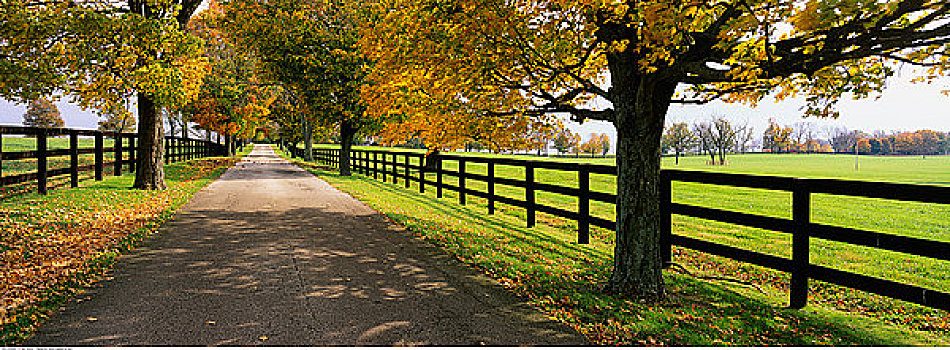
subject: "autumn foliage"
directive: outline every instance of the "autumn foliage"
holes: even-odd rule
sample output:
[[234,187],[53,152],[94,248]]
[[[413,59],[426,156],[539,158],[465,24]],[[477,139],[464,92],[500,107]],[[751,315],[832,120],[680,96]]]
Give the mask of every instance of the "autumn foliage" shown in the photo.
[[116,253],[131,248],[135,242],[153,231],[172,209],[182,204],[212,179],[237,162],[237,158],[214,158],[181,163],[170,167],[171,188],[167,191],[128,191],[115,186],[130,180],[121,178],[110,179],[111,187],[86,187],[57,191],[42,200],[8,199],[0,203],[0,267],[4,281],[0,285],[0,344],[8,345],[26,337],[39,322],[53,311],[44,308],[57,293],[74,294],[79,287],[94,281],[78,279],[98,278],[98,269],[115,258]]
[[23,116],[23,125],[29,127],[52,128],[64,127],[64,122],[57,107],[49,100],[45,98],[40,98],[29,103],[27,111]]

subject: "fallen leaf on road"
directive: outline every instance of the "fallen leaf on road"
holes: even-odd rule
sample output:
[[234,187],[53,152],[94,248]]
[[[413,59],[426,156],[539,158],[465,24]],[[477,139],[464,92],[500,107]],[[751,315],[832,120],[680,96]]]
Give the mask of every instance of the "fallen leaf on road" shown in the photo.
[[98,319],[94,317],[88,317],[87,320],[89,322],[94,322],[98,321]]
[[259,340],[264,341],[268,340],[268,337],[266,336],[262,336],[258,338]]
[[214,321],[210,320],[206,322],[207,325],[212,326],[216,325],[216,321]]

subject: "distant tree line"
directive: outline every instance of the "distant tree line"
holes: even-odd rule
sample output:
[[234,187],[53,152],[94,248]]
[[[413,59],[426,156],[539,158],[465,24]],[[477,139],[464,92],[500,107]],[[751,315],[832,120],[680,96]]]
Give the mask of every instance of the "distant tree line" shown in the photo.
[[587,141],[581,142],[581,136],[565,128],[558,132],[553,141],[553,146],[561,154],[573,154],[578,157],[581,154],[587,154],[592,157],[597,155],[604,156],[610,151],[610,140],[607,134],[599,133],[591,133]]
[[674,123],[666,128],[661,140],[661,149],[663,153],[673,153],[677,165],[680,156],[692,153],[706,154],[710,157],[709,164],[720,165],[725,165],[727,153],[744,153],[751,150],[753,140],[755,136],[753,128],[745,123],[739,124],[720,116],[716,116],[706,120],[696,122],[691,126],[684,122]]
[[756,134],[751,125],[732,122],[723,117],[716,116],[705,120],[696,122],[691,125],[684,122],[674,123],[666,127],[662,139],[662,153],[674,155],[676,164],[681,156],[689,154],[704,154],[709,156],[708,164],[725,165],[727,155],[731,153],[743,153],[755,150],[772,153],[858,153],[868,155],[917,155],[950,154],[950,134],[929,130],[920,130],[913,132],[891,132],[877,131],[872,135],[860,131],[839,127],[821,128],[807,122],[801,122],[790,125],[781,125],[771,118],[767,127],[761,134]]
[[[869,155],[921,155],[944,154],[950,153],[950,133],[939,132],[925,129],[912,132],[893,132],[877,131],[872,134],[868,134],[860,130],[852,130],[840,127],[821,130],[808,123],[799,123],[794,126],[780,126],[771,119],[769,127],[763,135],[763,151],[779,153],[810,153],[814,152],[833,153],[857,153]],[[819,133],[824,133],[827,138],[822,140],[813,136]]]

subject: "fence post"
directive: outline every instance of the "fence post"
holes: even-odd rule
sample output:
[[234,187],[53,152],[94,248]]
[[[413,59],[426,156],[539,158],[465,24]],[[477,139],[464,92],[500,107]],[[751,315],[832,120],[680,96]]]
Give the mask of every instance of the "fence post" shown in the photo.
[[404,164],[405,170],[404,168],[405,180],[405,186],[406,188],[410,188],[411,184],[410,179],[411,179],[410,164],[410,160],[409,162],[410,157],[408,154],[404,154]]
[[672,261],[672,214],[671,210],[672,204],[672,181],[669,173],[665,171],[661,171],[660,176],[659,190],[660,208],[660,248],[661,260],[665,267],[671,265]]
[[378,177],[379,173],[379,168],[378,151],[372,151],[372,156],[373,160],[372,161],[373,167],[372,172],[373,170],[373,176],[374,180],[379,178]]
[[392,170],[392,178],[393,184],[398,184],[398,165],[397,156],[396,154],[392,154],[392,160],[391,164]]
[[424,165],[425,159],[425,155],[421,155],[423,156],[419,156],[419,163],[418,161],[419,169],[418,173],[419,175],[419,189],[420,193],[425,193],[425,163]]
[[38,193],[45,195],[47,194],[47,177],[48,173],[47,164],[48,157],[47,150],[47,131],[44,127],[38,130],[36,136],[37,158],[37,177]]
[[130,158],[129,170],[134,173],[136,170],[137,156],[136,147],[136,143],[137,137],[128,137],[130,149],[129,147],[129,160]]
[[793,219],[794,227],[792,249],[793,270],[790,288],[790,308],[802,308],[807,304],[809,257],[809,237],[808,228],[810,220],[810,192],[807,186],[807,180],[800,178],[793,179]]
[[104,164],[103,139],[103,134],[101,131],[97,131],[94,133],[95,139],[95,181],[103,181]]
[[466,161],[461,158],[458,162],[459,166],[458,167],[458,176],[457,176],[459,188],[458,195],[459,193],[459,201],[460,205],[466,205],[466,179],[465,175],[466,171]]
[[436,176],[436,184],[437,198],[442,198],[443,187],[442,183],[443,167],[442,163],[443,163],[441,156],[437,155]]
[[387,173],[388,175],[387,166],[387,153],[380,153],[382,159],[380,165],[381,163],[381,168],[382,182],[386,183],[387,181]]
[[78,132],[75,130],[70,130],[69,134],[70,140],[70,181],[71,187],[78,187],[78,178],[79,180],[78,171]]
[[527,227],[535,227],[535,210],[536,212],[535,203],[534,176],[534,166],[529,163],[525,165],[525,179],[526,185],[525,189],[526,193],[526,211]]
[[494,214],[495,210],[495,164],[493,160],[489,159],[487,163],[487,173],[488,179],[487,183],[488,199],[488,214]]
[[578,244],[589,244],[589,238],[590,227],[589,194],[590,190],[589,185],[589,169],[582,164],[578,172],[578,187],[579,191],[578,202],[578,218],[577,222],[578,228]]
[[3,144],[3,129],[4,128],[0,127],[0,186],[4,185],[2,180],[3,174],[3,169],[2,165],[3,161],[3,150],[2,152]]
[[113,176],[121,176],[122,172],[122,137],[120,133],[116,132],[114,134],[114,147],[115,161],[113,165],[114,171]]

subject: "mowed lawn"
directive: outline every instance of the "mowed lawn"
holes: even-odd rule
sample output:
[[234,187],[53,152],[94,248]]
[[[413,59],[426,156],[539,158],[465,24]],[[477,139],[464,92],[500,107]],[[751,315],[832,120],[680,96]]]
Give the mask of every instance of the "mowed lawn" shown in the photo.
[[[898,157],[860,156],[856,171],[854,155],[794,154],[784,155],[750,154],[728,156],[726,166],[706,166],[707,157],[684,157],[677,166],[672,158],[664,158],[664,168],[814,178],[828,178],[921,184],[940,186],[950,185],[950,156]],[[812,200],[812,221],[940,241],[950,242],[950,206],[942,205],[815,194]],[[943,291],[950,292],[950,263],[932,259],[816,239],[812,239],[810,260],[817,264]],[[946,312],[927,309],[822,283],[812,283],[811,302],[880,317],[914,328],[949,333],[950,327]],[[673,197],[675,202],[791,219],[791,196],[789,192],[674,182]],[[791,235],[676,215],[673,219],[674,233],[782,257],[791,257]],[[773,294],[787,293],[788,275],[766,269],[745,267],[727,260],[678,249],[674,261],[697,269],[741,278],[771,288]],[[577,187],[576,173],[538,169],[535,176],[537,181],[569,187]],[[573,211],[578,207],[575,198],[539,191],[536,196],[539,203]],[[614,244],[610,230],[594,229],[591,246],[608,257]],[[575,222],[542,214],[538,221],[563,229],[563,240],[572,241]],[[614,176],[591,175],[591,190],[615,194]],[[615,207],[611,203],[591,202],[592,215],[613,220]],[[523,169],[496,164],[496,176],[524,180]],[[526,159],[613,164],[613,159],[542,158],[526,156],[515,156]],[[524,199],[524,190],[496,184],[496,194],[517,199]],[[469,161],[465,166],[468,172],[486,174],[487,166]],[[524,218],[524,209],[501,206],[501,213]],[[486,183],[469,179],[466,187],[486,192]],[[484,206],[487,201],[468,195],[468,203]],[[444,169],[457,170],[455,161],[445,161]],[[455,177],[443,176],[445,183],[457,184]],[[457,198],[454,192],[445,190],[447,198]],[[427,178],[434,181],[435,174],[427,174]],[[485,154],[473,154],[479,156],[497,156]]]
[[[945,341],[950,334],[948,313],[823,283],[812,282],[810,306],[801,311],[786,310],[788,274],[676,247],[673,259],[701,277],[697,279],[671,269],[666,275],[673,299],[659,304],[644,304],[602,294],[599,290],[609,274],[613,245],[613,232],[601,229],[593,230],[590,245],[576,245],[574,221],[540,214],[537,228],[524,227],[524,210],[500,205],[495,215],[486,215],[485,201],[469,195],[467,206],[458,206],[458,195],[446,189],[444,199],[436,199],[432,185],[422,195],[415,184],[406,189],[402,181],[394,185],[390,175],[386,184],[362,175],[350,178],[335,176],[333,171],[311,168],[315,173],[367,203],[470,264],[476,266],[561,321],[572,325],[599,344],[738,345],[789,344],[914,344]],[[909,257],[886,261],[889,253],[812,240],[813,262],[944,290],[948,279],[941,263]],[[676,184],[676,201],[788,217],[790,195],[751,190],[742,194],[733,189]],[[788,256],[790,236],[736,226],[678,217],[674,219],[676,233],[700,238],[776,255]],[[573,187],[577,177],[572,173],[538,170],[538,180]],[[891,225],[888,229],[915,231],[921,226],[940,227],[942,218],[932,212],[913,225]],[[538,192],[539,202],[572,210],[577,202],[564,197]],[[594,190],[613,193],[611,176],[592,179]],[[496,165],[497,176],[523,178],[522,171]],[[523,191],[498,185],[497,194],[522,199]],[[613,205],[596,206],[597,215],[612,219]],[[466,170],[484,173],[484,168],[468,162]],[[468,187],[484,190],[484,184],[469,179]],[[706,168],[703,159],[695,159],[695,168]],[[835,203],[839,211],[849,203]],[[445,175],[446,182],[454,183],[454,178]],[[455,165],[447,161],[445,168],[452,169]]]
[[[36,172],[36,159],[24,159],[20,160],[2,160],[0,167],[3,175],[14,175],[32,172]],[[35,137],[2,137],[2,152],[9,152],[32,151],[36,150],[36,141]],[[70,146],[68,137],[50,137],[47,141],[47,146],[49,150],[62,149],[69,149]],[[48,158],[48,165],[49,169],[65,168],[69,166],[70,156],[60,156]],[[95,139],[81,136],[78,140],[78,147],[81,149],[93,149],[95,146]],[[83,154],[79,156],[79,166],[93,164],[95,160],[95,154]],[[114,155],[110,152],[106,152],[103,158],[106,163],[110,162],[114,159]],[[103,147],[108,148],[114,146],[114,140],[106,138],[103,143]],[[128,141],[124,141],[126,146],[128,146]]]
[[[854,155],[798,154],[780,155],[751,154],[729,156],[727,166],[706,165],[706,157],[683,157],[677,166],[672,158],[664,158],[663,168],[813,178],[828,178],[920,184],[944,186],[950,185],[950,156],[900,157],[859,156],[859,170],[854,170]],[[950,242],[950,205],[944,205],[815,194],[812,201],[812,221],[820,223]],[[813,239],[812,261],[820,264],[950,292],[950,263],[937,260]],[[791,192],[689,183],[673,182],[673,202],[791,219]],[[674,233],[695,237],[778,256],[791,257],[791,235],[676,215],[674,219]],[[543,169],[536,169],[535,176],[537,182],[577,188],[577,175],[573,172]],[[571,197],[537,190],[536,195],[538,203],[573,211],[577,209],[577,200]],[[615,176],[591,174],[591,191],[616,194]],[[614,220],[615,204],[592,201],[590,205],[593,216]],[[524,168],[502,165],[495,165],[496,177],[524,180]],[[515,156],[522,159],[587,162],[612,165],[615,160],[608,158],[552,158]],[[525,199],[525,189],[496,184],[496,194],[516,199]],[[466,172],[487,175],[487,165],[467,161]],[[468,178],[466,187],[487,193],[487,183]],[[457,161],[444,161],[444,169],[458,171]],[[458,186],[456,177],[445,175],[442,181]],[[474,203],[485,203],[481,198],[467,196]],[[427,179],[435,181],[435,174],[427,174]],[[418,160],[410,157],[410,164],[417,164]],[[602,235],[604,239],[611,243],[609,235]],[[494,157],[498,155],[473,154]]]

